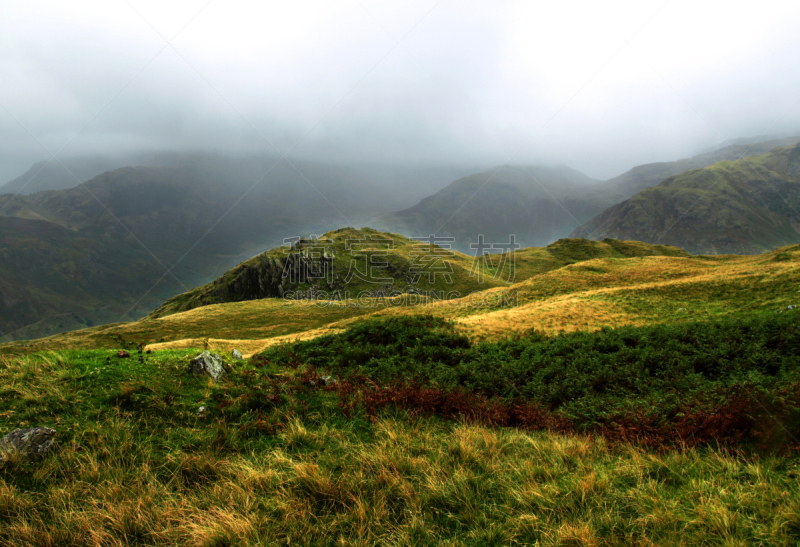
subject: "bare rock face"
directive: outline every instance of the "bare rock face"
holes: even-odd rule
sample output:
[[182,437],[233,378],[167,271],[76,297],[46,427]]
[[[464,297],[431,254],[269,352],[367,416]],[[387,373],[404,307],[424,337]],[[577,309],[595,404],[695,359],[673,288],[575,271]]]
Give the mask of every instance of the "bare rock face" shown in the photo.
[[0,441],[0,467],[8,460],[10,455],[17,454],[28,460],[38,460],[43,458],[53,445],[56,430],[45,427],[34,427],[36,428],[17,429],[4,436]]
[[212,354],[208,351],[205,351],[192,360],[192,372],[195,374],[208,374],[214,381],[218,380],[226,374],[221,357],[217,354]]

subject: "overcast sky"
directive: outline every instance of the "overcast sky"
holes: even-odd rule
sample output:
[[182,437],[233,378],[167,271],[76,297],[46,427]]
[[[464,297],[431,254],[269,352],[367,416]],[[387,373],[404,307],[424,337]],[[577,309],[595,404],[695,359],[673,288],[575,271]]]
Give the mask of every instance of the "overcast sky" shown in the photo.
[[209,1],[117,0],[56,2],[0,0],[0,184],[18,175],[51,153],[70,155],[157,148],[207,148],[288,153],[293,156],[348,161],[429,162],[474,165],[533,162],[567,164],[597,178],[608,178],[640,163],[677,159],[730,138],[800,131],[800,2],[763,0],[756,3],[692,0],[611,2],[606,0],[490,1],[451,0]]

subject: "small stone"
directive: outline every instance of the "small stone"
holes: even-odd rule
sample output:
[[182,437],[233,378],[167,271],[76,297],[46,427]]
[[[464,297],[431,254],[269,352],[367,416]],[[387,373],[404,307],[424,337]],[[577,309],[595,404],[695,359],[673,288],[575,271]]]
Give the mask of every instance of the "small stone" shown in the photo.
[[199,417],[203,419],[205,418],[206,414],[207,407],[205,406],[201,406],[200,408],[199,406],[198,413]]
[[798,307],[795,305],[790,305],[786,307],[788,308],[786,309],[791,310],[795,309]]
[[213,380],[218,380],[226,374],[221,357],[217,354],[212,354],[207,350],[192,359],[192,372],[195,374],[208,374]]
[[117,357],[123,358],[127,358],[130,357],[130,353],[124,350],[119,350],[117,353]]
[[233,349],[232,354],[233,359],[238,360],[242,360],[243,358],[243,354],[237,349]]
[[9,454],[17,453],[27,460],[35,460],[42,459],[50,449],[54,442],[55,430],[47,427],[33,427],[35,428],[17,429],[4,436],[0,441],[0,464],[5,463],[8,459]]
[[329,376],[325,376],[321,377],[321,382],[326,386],[331,386],[336,384],[337,380],[332,376],[328,375]]

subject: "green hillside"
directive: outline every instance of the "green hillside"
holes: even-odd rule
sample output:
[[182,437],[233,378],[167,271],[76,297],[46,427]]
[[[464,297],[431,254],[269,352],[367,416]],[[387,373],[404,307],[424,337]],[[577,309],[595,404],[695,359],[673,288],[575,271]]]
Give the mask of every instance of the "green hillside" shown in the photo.
[[598,258],[627,258],[635,256],[689,256],[680,249],[612,240],[597,242],[585,240],[560,240],[544,248],[531,247],[508,253],[490,255],[480,260],[425,241],[412,240],[398,234],[377,231],[369,228],[344,228],[328,232],[320,238],[304,238],[289,246],[273,249],[240,264],[211,283],[173,297],[149,315],[155,318],[213,304],[270,298],[305,299],[356,301],[360,297],[379,297],[418,294],[440,299],[454,299],[495,287],[506,287],[515,282],[577,262]]
[[[798,143],[799,137],[793,137],[746,144],[735,144],[682,160],[641,165],[607,181],[596,181],[568,168],[548,168],[540,166],[518,167],[507,166],[460,179],[411,208],[371,220],[369,224],[380,229],[416,236],[432,234],[456,237],[455,247],[467,253],[480,234],[493,242],[506,242],[512,233],[523,246],[544,246],[560,238],[568,237],[575,229],[610,207],[668,178],[692,169],[702,168],[723,160],[736,160],[743,156],[762,154],[777,147]],[[635,236],[611,237],[619,239],[642,239]]]
[[[52,428],[56,444],[43,459],[27,459],[15,451],[0,454],[0,544],[15,547],[31,545],[502,545],[793,545],[800,541],[800,423],[799,244],[754,256],[692,256],[679,249],[633,241],[564,239],[546,247],[517,250],[513,283],[507,275],[471,298],[405,300],[373,295],[353,303],[271,298],[212,304],[128,323],[99,326],[31,341],[0,344],[0,435],[32,426]],[[220,279],[230,291],[254,278],[240,275],[278,255],[310,260],[323,239],[308,239],[249,261]],[[342,241],[372,239],[360,249],[367,257],[386,234],[367,229],[342,229],[327,235],[333,242],[319,254],[334,262],[342,258]],[[191,359],[205,348],[221,353],[226,373],[217,381],[191,372]],[[409,240],[396,235],[395,254],[378,254],[398,272],[414,250]],[[245,352],[244,361],[230,358],[233,347]],[[453,256],[454,269],[470,257]]]
[[693,170],[670,178],[655,187],[644,190],[625,202],[611,207],[573,232],[572,237],[635,239],[649,242],[679,246],[695,254],[755,254],[800,241],[800,145],[778,149],[763,155],[716,163],[706,168]]
[[150,317],[158,317],[211,304],[268,298],[356,300],[360,297],[392,296],[411,293],[435,293],[452,298],[466,295],[475,291],[508,284],[495,272],[481,269],[482,279],[470,274],[473,262],[470,257],[437,245],[409,239],[398,234],[381,232],[368,228],[343,228],[329,232],[318,238],[301,238],[291,245],[273,249],[242,263],[212,282],[172,298],[152,313]]
[[736,143],[708,152],[691,157],[671,162],[658,162],[637,166],[626,172],[603,183],[604,190],[615,196],[615,203],[627,199],[645,189],[656,185],[668,178],[695,169],[700,169],[721,161],[730,160],[737,160],[744,157],[764,154],[776,148],[794,145],[800,142],[800,137],[789,137],[784,138],[744,143]]
[[[0,265],[0,339],[27,339],[106,322],[139,318],[169,297],[207,282],[237,264],[278,245],[286,238],[323,233],[338,226],[355,225],[378,214],[408,205],[444,185],[455,169],[373,166],[339,166],[293,161],[301,173],[282,161],[261,179],[276,159],[264,156],[233,157],[200,153],[150,153],[134,157],[140,167],[127,167],[102,173],[81,187],[18,196],[0,195],[0,223],[6,223],[0,251],[5,260]],[[542,246],[567,235],[577,226],[634,191],[684,169],[767,148],[779,141],[737,145],[685,160],[641,166],[601,184],[567,168],[509,167],[460,179],[409,209],[376,218],[373,226],[406,235],[426,236],[444,226],[441,236],[454,236],[453,248],[472,255],[471,245],[483,233],[485,243],[503,245],[513,233],[517,244]],[[8,189],[18,189],[33,176],[26,191],[77,182],[59,165],[51,163],[38,174],[39,164]],[[70,158],[64,162],[81,178],[125,158]],[[77,264],[100,264],[89,277],[74,276]],[[770,237],[763,249],[792,239]],[[52,235],[41,242],[31,235],[43,231]],[[643,240],[643,235],[620,233],[617,237]],[[51,223],[47,228],[32,221]]]

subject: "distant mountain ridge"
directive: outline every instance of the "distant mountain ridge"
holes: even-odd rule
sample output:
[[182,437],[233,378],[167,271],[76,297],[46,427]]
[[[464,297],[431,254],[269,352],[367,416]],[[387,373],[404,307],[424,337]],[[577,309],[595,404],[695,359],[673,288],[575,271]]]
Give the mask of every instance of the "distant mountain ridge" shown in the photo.
[[570,227],[591,216],[595,209],[584,202],[574,200],[573,195],[589,192],[599,182],[567,167],[525,166],[504,166],[499,168],[462,178],[410,208],[374,219],[371,223],[375,227],[414,236],[434,235],[455,238],[455,247],[467,253],[481,234],[485,240],[498,243],[508,241],[510,234],[514,234],[522,246],[541,246],[556,239]]
[[756,254],[800,241],[800,143],[793,146],[779,148],[762,155],[718,162],[704,168],[691,170],[667,179],[656,186],[643,190],[627,200],[611,207],[572,232],[571,237],[634,239],[655,244],[675,245],[695,254]]
[[795,136],[762,141],[751,139],[735,139],[733,143],[721,148],[708,151],[692,157],[670,162],[663,162],[640,165],[614,178],[607,180],[604,184],[609,192],[617,192],[617,196],[622,196],[620,201],[628,198],[642,190],[656,185],[668,177],[677,175],[690,170],[705,167],[724,160],[735,160],[744,157],[763,154],[779,147],[790,146],[800,142],[800,136]]
[[28,171],[0,187],[0,194],[15,194],[26,195],[42,191],[55,190],[62,190],[72,188],[97,176],[104,172],[113,170],[128,165],[136,165],[144,163],[144,157],[105,155],[68,157],[36,162]]
[[777,147],[798,143],[800,136],[775,140],[733,145],[682,160],[641,165],[609,180],[597,181],[566,167],[557,168],[538,166],[498,168],[457,180],[437,193],[422,200],[415,206],[371,220],[370,224],[377,228],[417,236],[432,234],[455,238],[455,248],[467,253],[481,234],[494,241],[506,241],[512,233],[522,246],[542,246],[570,235],[577,228],[608,208],[667,178],[689,170],[708,166],[719,161],[739,159],[743,155],[761,154]]
[[[204,151],[162,151],[122,154],[72,156],[36,162],[27,172],[0,186],[0,194],[14,194],[27,195],[43,191],[71,189],[104,173],[125,167],[174,168],[195,168],[202,166],[219,171],[219,167],[227,162],[231,171],[235,173],[245,165],[258,166],[249,172],[250,182],[255,184],[270,166],[281,160],[279,156],[259,154],[228,155]],[[415,166],[372,164],[336,164],[290,159],[291,162],[306,167],[314,165],[340,172],[346,172],[353,177],[369,180],[386,189],[401,183],[406,191],[397,194],[404,206],[411,205],[416,201],[443,187],[454,178],[466,174],[470,170],[444,165],[429,165]]]

